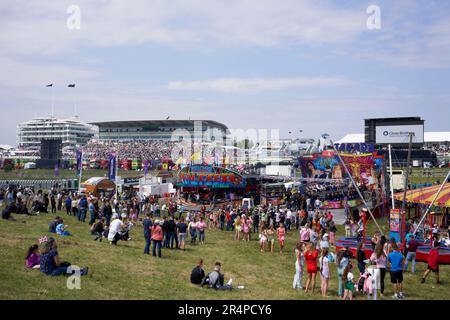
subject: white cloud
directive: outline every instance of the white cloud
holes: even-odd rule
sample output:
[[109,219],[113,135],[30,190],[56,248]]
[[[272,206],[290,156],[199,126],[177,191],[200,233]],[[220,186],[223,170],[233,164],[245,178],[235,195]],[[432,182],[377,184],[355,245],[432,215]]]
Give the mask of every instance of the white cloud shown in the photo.
[[350,81],[338,78],[326,77],[304,78],[299,77],[295,78],[222,78],[210,80],[194,81],[173,81],[168,83],[166,89],[177,90],[210,91],[228,93],[249,93],[279,90],[318,87],[336,86],[348,84]]
[[365,12],[354,10],[336,8],[329,5],[323,5],[311,0],[264,0],[214,0],[209,1],[197,0],[146,0],[124,1],[120,0],[100,1],[75,1],[81,10],[81,30],[68,30],[66,26],[67,8],[72,2],[67,0],[55,2],[44,0],[23,4],[11,0],[0,2],[1,17],[0,52],[15,53],[26,55],[52,55],[88,47],[104,47],[139,44],[156,42],[179,46],[198,46],[206,44],[230,46],[231,45],[245,45],[269,47],[285,44],[301,43],[311,45],[348,41],[365,31]]

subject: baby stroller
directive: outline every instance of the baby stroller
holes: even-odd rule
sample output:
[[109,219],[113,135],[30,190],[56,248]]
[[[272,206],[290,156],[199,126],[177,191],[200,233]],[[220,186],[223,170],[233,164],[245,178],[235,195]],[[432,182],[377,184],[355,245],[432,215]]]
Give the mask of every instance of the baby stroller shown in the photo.
[[373,274],[366,269],[364,273],[362,274],[358,280],[357,287],[357,291],[363,294],[367,294],[369,301],[372,297],[373,300],[377,300],[377,293],[376,280]]

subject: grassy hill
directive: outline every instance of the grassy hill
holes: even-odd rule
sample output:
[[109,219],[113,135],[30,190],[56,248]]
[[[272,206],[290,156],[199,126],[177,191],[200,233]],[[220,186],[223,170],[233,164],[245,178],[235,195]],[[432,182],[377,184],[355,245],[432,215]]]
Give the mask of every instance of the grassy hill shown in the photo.
[[[117,247],[110,245],[108,241],[95,242],[89,232],[88,225],[79,222],[74,218],[62,214],[74,235],[70,237],[57,237],[61,259],[76,265],[90,267],[90,275],[82,278],[81,290],[67,290],[65,277],[49,277],[42,274],[37,270],[29,270],[24,267],[24,256],[28,247],[37,242],[37,238],[47,234],[48,224],[53,215],[49,214],[31,217],[17,216],[18,222],[0,220],[0,299],[167,299],[171,300],[194,299],[321,299],[319,292],[320,280],[318,275],[316,294],[307,294],[292,289],[292,283],[295,270],[292,250],[298,238],[297,231],[288,233],[286,249],[284,255],[265,253],[260,253],[256,237],[249,243],[233,241],[233,233],[215,230],[206,232],[206,245],[187,245],[187,252],[163,249],[163,259],[157,259],[143,254],[144,243],[141,226],[136,227],[131,233],[132,241],[120,242]],[[432,278],[428,279],[426,284],[420,284],[420,278],[427,265],[423,263],[419,263],[415,275],[409,273],[405,275],[405,293],[408,299],[447,299],[450,280],[450,266],[441,266],[442,285],[436,287]],[[235,285],[244,284],[246,289],[227,292],[219,292],[194,286],[189,283],[190,272],[199,258],[204,258],[206,272],[211,271],[216,260],[222,261],[226,279],[233,278]],[[335,300],[337,289],[337,279],[333,264],[330,293]],[[387,287],[384,299],[391,299],[392,289],[387,275],[386,280]],[[386,219],[378,222],[386,226]],[[361,296],[357,299],[367,299]]]

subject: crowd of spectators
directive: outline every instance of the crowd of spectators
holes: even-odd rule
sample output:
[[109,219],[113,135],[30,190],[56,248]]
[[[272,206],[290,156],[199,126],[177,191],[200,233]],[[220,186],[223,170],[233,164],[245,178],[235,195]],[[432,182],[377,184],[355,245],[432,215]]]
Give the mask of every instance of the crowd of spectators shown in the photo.
[[[126,159],[151,160],[160,160],[164,158],[171,158],[172,150],[176,142],[166,141],[139,141],[119,142],[97,141],[92,141],[83,147],[84,159],[108,159],[112,152],[116,152],[119,156],[119,158]],[[73,155],[71,155],[72,159]]]
[[445,154],[450,153],[450,146],[448,145],[433,145],[430,149],[438,154]]

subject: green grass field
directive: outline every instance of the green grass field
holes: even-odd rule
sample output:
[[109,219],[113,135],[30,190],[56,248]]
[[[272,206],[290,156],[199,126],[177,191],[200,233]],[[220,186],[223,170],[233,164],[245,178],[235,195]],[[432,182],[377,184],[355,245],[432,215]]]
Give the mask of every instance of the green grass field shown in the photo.
[[435,168],[429,169],[417,168],[413,168],[409,179],[411,183],[416,184],[431,183],[433,184],[439,181],[442,183],[450,169],[448,168]]
[[[24,267],[24,256],[28,247],[37,242],[37,238],[47,234],[48,225],[53,215],[45,214],[40,216],[26,217],[16,215],[18,222],[0,220],[0,299],[141,299],[152,300],[219,299],[223,300],[238,299],[273,299],[277,300],[304,299],[320,299],[320,280],[318,275],[316,294],[307,294],[292,289],[292,282],[295,270],[292,250],[298,238],[297,231],[288,234],[286,250],[283,255],[259,252],[257,238],[249,243],[233,241],[233,233],[215,230],[206,232],[206,245],[187,246],[187,252],[163,249],[163,259],[157,259],[143,254],[144,243],[141,226],[136,227],[131,234],[133,241],[120,242],[117,247],[110,245],[108,241],[95,242],[89,233],[88,225],[78,222],[75,218],[63,216],[74,236],[62,238],[57,236],[61,258],[75,265],[90,267],[90,274],[82,278],[81,290],[67,290],[65,277],[48,277],[36,270],[29,270]],[[444,285],[434,286],[434,278],[429,278],[426,284],[420,284],[420,278],[427,265],[423,263],[419,263],[415,274],[406,273],[404,290],[408,299],[448,299],[448,292],[450,281],[449,266],[441,266],[441,278]],[[246,289],[223,292],[199,288],[189,283],[190,272],[199,258],[204,258],[206,272],[211,270],[216,259],[222,262],[226,281],[231,277],[235,285],[244,284]],[[333,264],[330,291],[331,299],[336,299],[337,279]],[[387,287],[384,299],[389,299],[393,295],[388,275],[386,281]],[[378,221],[386,226],[386,219]],[[357,299],[367,299],[363,295]],[[369,225],[373,229],[373,222]]]
[[[7,172],[3,171],[5,170],[0,170],[0,180],[31,180],[64,179],[76,179],[75,172],[74,170],[67,170],[69,169],[60,170],[58,178],[54,176],[54,170],[48,169],[34,169],[28,170],[18,169]],[[88,169],[83,171],[83,181],[84,181],[92,177],[107,177],[107,170],[93,169]],[[133,171],[119,170],[118,175],[123,178],[132,177],[138,177],[143,176],[143,171]],[[149,174],[153,174],[158,173],[155,171],[153,172],[149,172]]]

